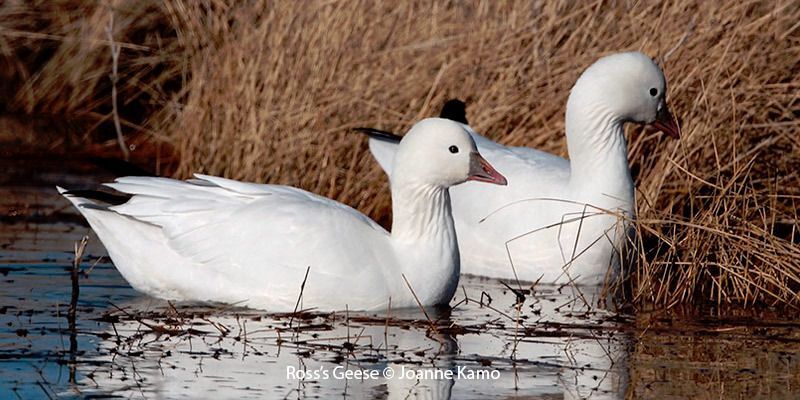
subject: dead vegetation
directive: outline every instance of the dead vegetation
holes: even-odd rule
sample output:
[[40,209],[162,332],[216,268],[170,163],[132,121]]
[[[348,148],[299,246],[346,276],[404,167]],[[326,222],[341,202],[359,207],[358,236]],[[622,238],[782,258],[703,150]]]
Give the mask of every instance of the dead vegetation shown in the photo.
[[[170,147],[177,158],[176,176],[198,171],[240,179],[296,185],[340,200],[388,223],[389,193],[384,174],[368,154],[363,137],[347,133],[349,128],[368,125],[402,132],[419,118],[436,114],[444,99],[465,98],[472,126],[505,144],[532,146],[564,155],[563,110],[568,91],[580,72],[601,54],[637,48],[659,59],[668,77],[670,102],[684,129],[680,143],[636,127],[629,129],[630,161],[638,187],[640,247],[626,294],[637,304],[653,302],[663,305],[696,302],[799,305],[800,254],[796,200],[800,194],[798,129],[800,110],[800,8],[795,1],[713,3],[685,0],[670,2],[432,2],[312,1],[303,3],[262,1],[63,2],[4,2],[0,8],[0,51],[6,111],[31,115],[46,114],[85,122],[71,141],[81,143],[106,140],[116,146],[111,97],[113,65],[110,36],[119,47],[116,87],[123,133],[131,144],[159,143]],[[113,32],[106,31],[113,13]]]

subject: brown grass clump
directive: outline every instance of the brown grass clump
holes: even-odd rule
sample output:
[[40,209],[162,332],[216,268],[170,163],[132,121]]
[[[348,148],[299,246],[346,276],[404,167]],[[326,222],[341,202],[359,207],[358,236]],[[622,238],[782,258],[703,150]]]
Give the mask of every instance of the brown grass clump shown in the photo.
[[105,4],[67,0],[54,3],[5,2],[0,8],[0,50],[7,64],[0,72],[17,84],[7,85],[13,96],[5,108],[30,113],[48,112],[106,122],[110,117],[110,54],[104,31],[109,13],[115,12],[115,40],[122,43],[119,86],[126,131],[172,145],[178,157],[177,176],[197,171],[248,180],[291,184],[341,200],[383,221],[389,221],[390,201],[385,177],[367,152],[364,138],[347,132],[349,128],[363,125],[403,131],[419,118],[436,114],[443,101],[454,96],[467,99],[472,126],[504,144],[532,146],[564,155],[563,116],[567,93],[581,71],[603,54],[636,48],[660,59],[668,78],[672,109],[681,119],[684,137],[678,143],[636,128],[630,129],[630,160],[639,191],[639,229],[642,245],[627,292],[636,303],[712,302],[800,304],[800,253],[795,202],[800,194],[798,129],[800,73],[800,8],[795,1],[714,3],[682,0],[667,3],[591,2],[433,2],[311,1],[307,2],[229,1],[112,2]]

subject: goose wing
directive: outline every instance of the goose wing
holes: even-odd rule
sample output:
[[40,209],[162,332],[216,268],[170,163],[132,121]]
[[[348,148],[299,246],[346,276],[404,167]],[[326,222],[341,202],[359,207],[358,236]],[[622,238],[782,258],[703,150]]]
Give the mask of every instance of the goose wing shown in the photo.
[[364,272],[366,264],[378,262],[378,255],[385,251],[388,233],[371,219],[348,206],[302,190],[285,186],[247,183],[216,177],[196,175],[194,180],[184,181],[165,178],[139,177],[123,177],[108,185],[116,190],[133,195],[129,202],[109,208],[119,214],[160,227],[170,248],[182,256],[198,264],[212,268],[233,270],[245,278],[270,271],[279,271],[301,276],[309,266],[316,272],[335,278]]

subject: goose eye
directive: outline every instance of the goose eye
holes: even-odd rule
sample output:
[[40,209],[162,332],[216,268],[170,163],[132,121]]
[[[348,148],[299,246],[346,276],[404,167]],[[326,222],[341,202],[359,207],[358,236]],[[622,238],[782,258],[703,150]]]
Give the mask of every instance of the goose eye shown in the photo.
[[656,88],[651,88],[649,91],[650,95],[654,97],[658,95],[658,89]]
[[452,144],[449,148],[450,153],[451,153],[455,154],[459,152],[459,150],[457,146],[453,145]]

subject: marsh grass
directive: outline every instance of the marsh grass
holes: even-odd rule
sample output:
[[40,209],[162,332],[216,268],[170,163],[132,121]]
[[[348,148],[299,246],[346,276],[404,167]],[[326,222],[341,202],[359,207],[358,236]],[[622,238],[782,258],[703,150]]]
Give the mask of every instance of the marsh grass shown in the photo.
[[[364,125],[402,132],[421,117],[435,115],[446,98],[465,98],[473,127],[504,144],[532,146],[566,156],[563,119],[565,99],[578,74],[600,55],[637,48],[657,58],[668,76],[670,105],[682,124],[683,138],[678,142],[636,126],[629,128],[630,163],[637,186],[639,246],[628,283],[620,286],[635,304],[719,303],[799,305],[800,253],[796,204],[800,191],[799,167],[800,9],[795,1],[748,2],[679,0],[671,2],[433,2],[311,1],[302,3],[261,1],[241,2],[85,2],[66,0],[57,2],[4,2],[0,8],[0,53],[7,111],[38,115],[47,114],[87,121],[76,142],[106,140],[116,145],[111,96],[112,61],[109,36],[120,46],[116,86],[123,133],[133,143],[159,143],[169,146],[177,158],[176,177],[199,171],[239,179],[295,185],[348,203],[384,223],[390,221],[390,199],[386,178],[367,152],[364,138],[347,130]],[[105,32],[113,13],[114,32]]]

